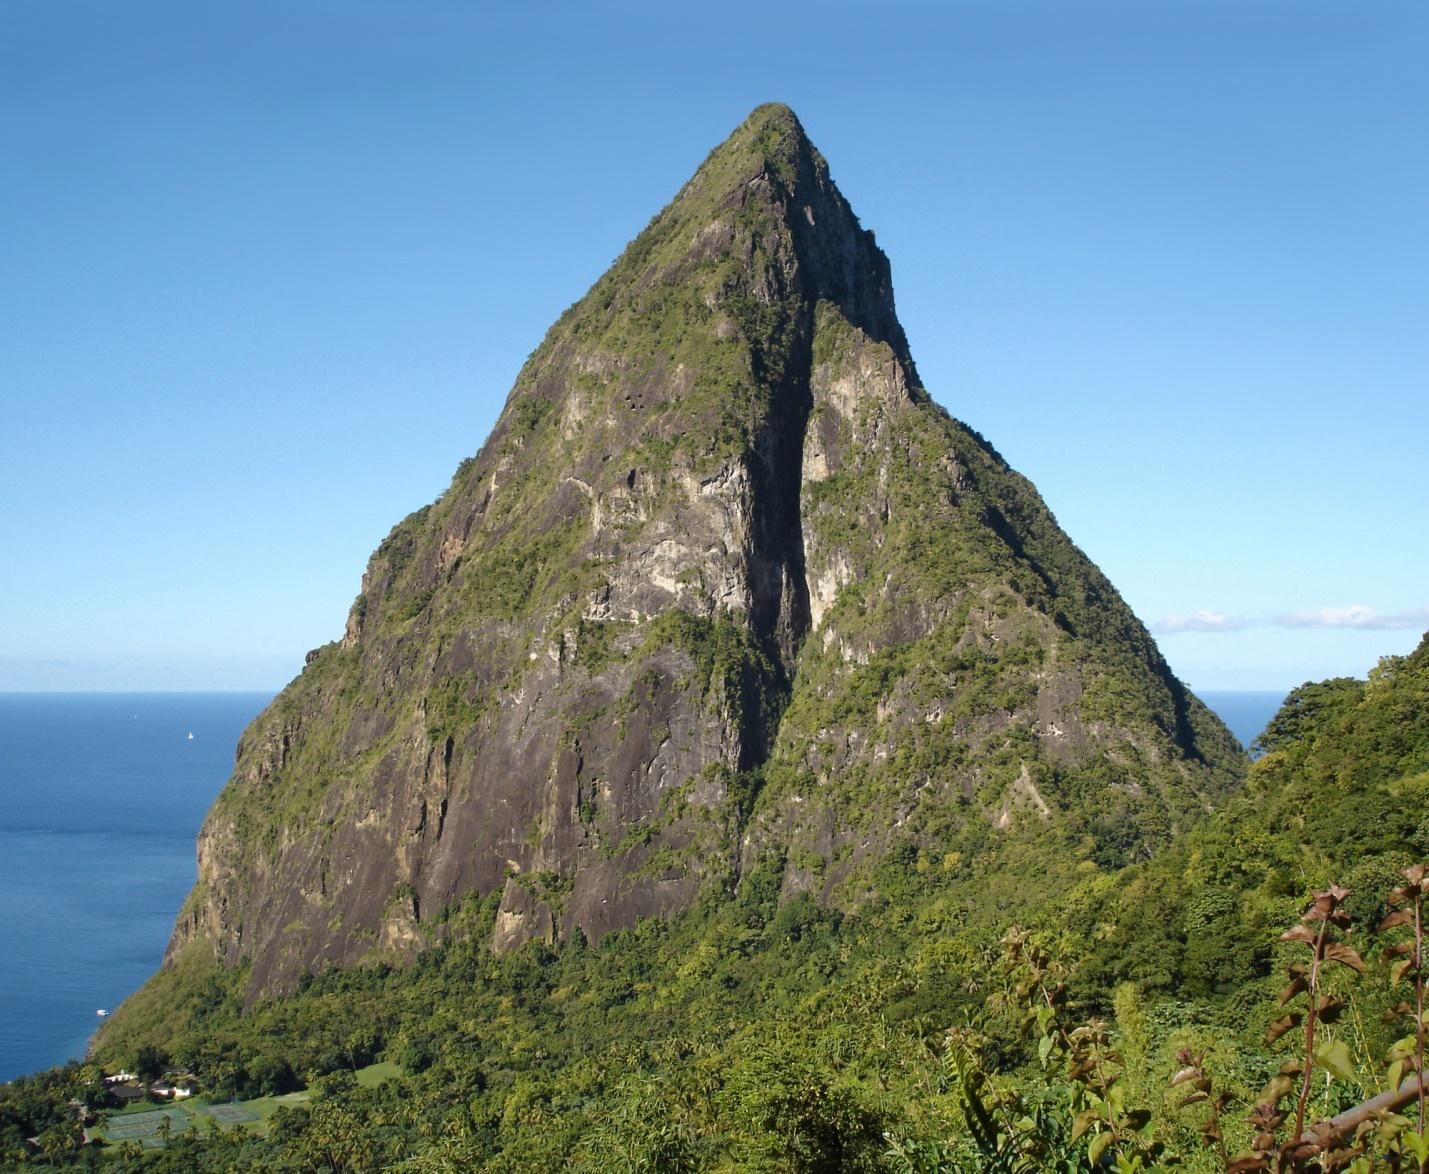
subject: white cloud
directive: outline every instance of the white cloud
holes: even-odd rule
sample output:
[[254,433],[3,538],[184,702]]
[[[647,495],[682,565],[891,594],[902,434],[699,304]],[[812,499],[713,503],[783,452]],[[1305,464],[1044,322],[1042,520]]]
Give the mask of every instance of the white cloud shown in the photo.
[[1421,630],[1429,627],[1429,607],[1414,608],[1392,613],[1382,614],[1372,607],[1360,603],[1347,606],[1312,608],[1276,617],[1275,626],[1296,629],[1314,628],[1329,629],[1392,630]]
[[1186,614],[1170,614],[1152,626],[1154,631],[1161,634],[1171,634],[1183,632],[1220,632],[1237,631],[1251,626],[1251,622],[1242,618],[1228,615],[1207,609],[1202,609]]
[[1252,628],[1309,629],[1341,629],[1371,631],[1429,631],[1429,606],[1384,613],[1368,605],[1353,604],[1340,607],[1317,607],[1278,615],[1272,618],[1248,618],[1230,615],[1209,609],[1167,615],[1150,626],[1157,635],[1236,632]]

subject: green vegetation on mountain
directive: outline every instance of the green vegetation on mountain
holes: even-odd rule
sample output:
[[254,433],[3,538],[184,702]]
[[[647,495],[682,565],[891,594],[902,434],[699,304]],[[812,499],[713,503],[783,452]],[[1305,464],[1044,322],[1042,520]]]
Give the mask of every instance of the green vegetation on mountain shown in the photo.
[[1171,674],[1149,636],[1102,575],[1062,532],[1034,489],[984,441],[933,403],[921,386],[894,310],[888,262],[853,214],[790,110],[769,105],[740,126],[531,355],[490,438],[438,501],[403,520],[372,556],[342,642],[323,648],[241,740],[236,771],[201,833],[199,881],[177,924],[170,961],[197,941],[246,978],[245,1001],[292,988],[304,969],[401,963],[449,939],[451,910],[499,893],[492,947],[587,940],[737,893],[752,874],[776,871],[781,901],[808,892],[819,905],[851,914],[882,898],[885,861],[899,853],[941,861],[947,880],[997,887],[1026,839],[1055,841],[1059,859],[1111,867],[1160,851],[1237,787],[1244,769],[1232,738]]
[[[876,872],[877,894],[855,915],[819,905],[806,894],[780,902],[781,868],[753,872],[734,894],[608,936],[598,945],[532,943],[503,956],[486,945],[499,898],[470,899],[448,914],[449,938],[404,967],[331,968],[301,981],[296,992],[243,1007],[243,978],[191,945],[104,1040],[97,1063],[133,1062],[141,1046],[201,1074],[212,1099],[276,1091],[289,1071],[315,1090],[307,1106],[284,1112],[268,1134],[174,1139],[166,1151],[105,1161],[105,1169],[474,1169],[859,1170],[1090,1169],[1090,1143],[1105,1135],[1099,1159],[1224,1170],[1221,1144],[1201,1145],[1208,1104],[1220,1101],[1216,1123],[1227,1158],[1251,1151],[1247,1113],[1298,1047],[1299,1028],[1268,1044],[1286,976],[1308,947],[1280,940],[1314,893],[1340,882],[1365,974],[1334,966],[1322,991],[1346,999],[1346,1010],[1321,1027],[1306,1122],[1352,1108],[1396,1081],[1384,1061],[1412,1028],[1387,1013],[1405,998],[1412,972],[1393,982],[1381,951],[1405,931],[1374,934],[1404,869],[1429,855],[1423,811],[1429,779],[1429,637],[1412,656],[1384,659],[1367,680],[1306,685],[1292,694],[1268,730],[1246,791],[1152,859],[1109,870],[1069,853],[1051,832],[995,838],[1000,868],[985,872],[954,848],[937,859],[910,843],[888,854]],[[84,1087],[75,1069],[11,1085],[0,1100],[6,1150],[19,1153],[21,1131],[63,1128],[56,1100]],[[1072,1136],[1096,1092],[1079,1062],[1095,1059],[1118,1108]],[[401,1075],[372,1089],[349,1076],[381,1056],[397,1064]],[[1192,1079],[1211,1082],[1212,1101],[1181,1108]],[[1381,1169],[1393,1169],[1388,1140],[1368,1140]],[[968,874],[1005,878],[970,890]],[[1419,1127],[1413,1104],[1401,1109],[1411,1131]],[[1040,993],[1057,991],[1039,1018]],[[986,1147],[1006,1147],[1000,1168]]]
[[[1177,1051],[1189,1049],[1215,1085],[1247,1101],[1284,1060],[1262,1043],[1287,951],[1276,937],[1334,879],[1352,889],[1338,916],[1368,925],[1400,870],[1422,855],[1424,653],[1381,666],[1368,681],[1305,686],[1271,726],[1254,767],[1215,717],[1174,678],[1147,632],[1021,476],[923,390],[895,314],[888,264],[786,107],[756,109],[531,355],[490,438],[438,501],[403,520],[372,556],[342,641],[322,648],[242,738],[234,774],[199,836],[199,881],[181,913],[164,968],[105,1024],[96,1062],[156,1061],[196,1072],[211,1098],[256,1098],[304,1085],[315,1094],[256,1133],[172,1138],[162,1150],[107,1158],[106,1169],[879,1170],[1138,1168],[1176,1152],[1195,1164],[1195,1124],[1166,1100]],[[55,1098],[94,1095],[93,1072],[73,1070],[18,1084],[0,1099],[0,1138],[11,1154],[52,1129],[56,1157],[73,1138]],[[1347,1037],[1318,987],[1308,992],[1336,1082],[1313,1086],[1316,1112],[1367,1093],[1388,1035],[1363,1015]],[[352,1076],[377,1060],[400,1074],[371,1088]],[[1217,1129],[1234,1149],[1253,1144],[1233,1113]]]

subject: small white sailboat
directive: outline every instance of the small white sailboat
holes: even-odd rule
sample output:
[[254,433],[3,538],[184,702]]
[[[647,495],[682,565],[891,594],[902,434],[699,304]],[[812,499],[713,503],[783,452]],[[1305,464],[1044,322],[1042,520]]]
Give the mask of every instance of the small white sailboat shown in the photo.
[[192,732],[189,732],[187,736],[188,741],[189,740],[193,740],[194,736]]

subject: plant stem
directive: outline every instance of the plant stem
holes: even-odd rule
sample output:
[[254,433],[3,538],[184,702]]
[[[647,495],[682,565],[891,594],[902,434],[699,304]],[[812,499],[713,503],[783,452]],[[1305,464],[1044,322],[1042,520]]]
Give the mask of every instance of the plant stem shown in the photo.
[[1295,1125],[1291,1140],[1296,1143],[1302,1137],[1304,1117],[1310,1091],[1313,1068],[1313,1052],[1318,992],[1318,975],[1325,948],[1325,940],[1329,930],[1329,917],[1324,917],[1316,937],[1308,984],[1308,1004],[1305,1028],[1305,1054],[1301,1088],[1297,1101]]
[[1225,1143],[1221,1122],[1221,1116],[1215,1098],[1211,1097],[1210,1104],[1212,1119],[1216,1131],[1217,1147],[1223,1170],[1229,1169],[1231,1163]]
[[1425,1125],[1425,1095],[1422,1078],[1424,1069],[1424,982],[1422,970],[1423,960],[1423,929],[1422,912],[1423,900],[1422,893],[1417,893],[1414,900],[1415,932],[1414,966],[1415,978],[1416,1006],[1415,1033],[1416,1039],[1416,1070],[1420,1076],[1418,1099],[1418,1132],[1423,1136]]
[[1097,1083],[1098,1091],[1102,1098],[1105,1109],[1105,1119],[1109,1130],[1113,1138],[1113,1143],[1119,1145],[1121,1140],[1114,1112],[1108,1095],[1110,1088],[1103,1070],[1103,1056],[1100,1046],[1093,1042],[1093,1069]]

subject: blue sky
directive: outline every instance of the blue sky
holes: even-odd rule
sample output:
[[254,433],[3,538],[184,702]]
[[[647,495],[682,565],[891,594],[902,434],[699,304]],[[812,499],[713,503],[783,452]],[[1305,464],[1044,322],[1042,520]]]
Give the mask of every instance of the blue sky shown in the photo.
[[1035,482],[1067,531],[1123,591],[1181,676],[1200,689],[1278,689],[1332,674],[1362,674],[1382,654],[1409,650],[1429,623],[1424,442],[1429,422],[1429,158],[1421,125],[1429,103],[1429,10],[1412,3],[725,3],[706,10],[656,4],[256,3],[239,6],[11,0],[0,15],[0,297],[6,307],[0,374],[5,426],[0,432],[0,689],[276,689],[300,669],[305,651],[339,635],[367,556],[398,518],[434,498],[484,439],[524,358],[715,145],[760,101],[790,102],[892,263],[900,313],[928,389]]

